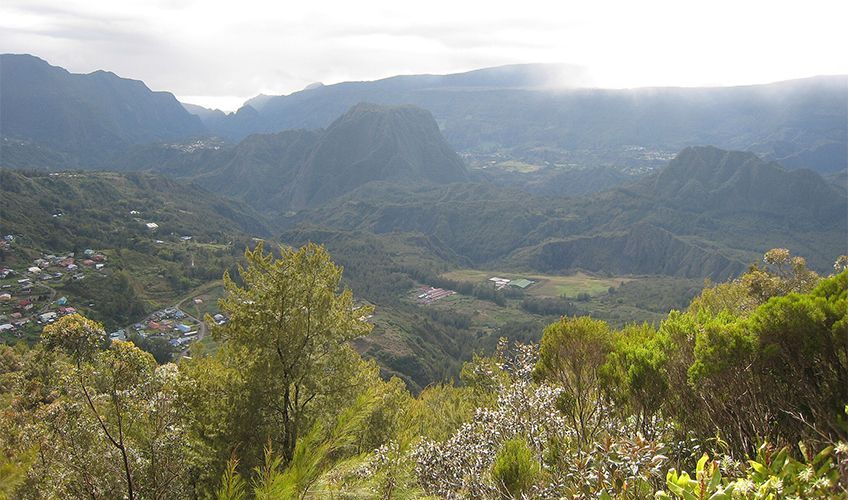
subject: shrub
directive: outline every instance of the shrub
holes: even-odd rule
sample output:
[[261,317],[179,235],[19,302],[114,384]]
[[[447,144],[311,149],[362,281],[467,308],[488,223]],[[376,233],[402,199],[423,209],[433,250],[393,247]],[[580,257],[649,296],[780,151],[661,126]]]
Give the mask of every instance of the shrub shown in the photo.
[[521,498],[535,483],[540,473],[540,464],[533,456],[533,452],[527,445],[524,439],[520,437],[516,437],[505,442],[503,446],[496,456],[492,469],[492,477],[502,495],[508,498]]

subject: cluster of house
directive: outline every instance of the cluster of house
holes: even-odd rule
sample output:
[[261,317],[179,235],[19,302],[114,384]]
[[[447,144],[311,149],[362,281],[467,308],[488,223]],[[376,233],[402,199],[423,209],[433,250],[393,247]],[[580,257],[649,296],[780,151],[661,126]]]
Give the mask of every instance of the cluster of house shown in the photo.
[[[12,282],[7,282],[0,285],[0,332],[11,333],[20,338],[28,326],[45,325],[53,322],[61,316],[76,313],[76,308],[69,305],[67,297],[63,296],[51,303],[46,287],[40,295],[36,295],[39,288],[34,288],[34,281],[47,282],[53,280],[61,280],[66,273],[73,273],[73,279],[83,279],[85,275],[79,265],[100,269],[104,268],[107,258],[104,254],[86,248],[82,262],[77,261],[73,252],[63,255],[46,254],[34,260],[25,270],[17,271],[4,267],[0,268],[0,279],[19,278]],[[8,235],[2,241],[10,242],[14,241],[14,236]]]
[[422,286],[421,289],[422,293],[417,296],[418,301],[423,304],[429,304],[441,299],[455,294],[457,292],[450,290],[446,290],[441,288],[437,288],[426,286]]
[[[104,254],[95,251],[91,249],[85,249],[84,252],[84,258],[81,263],[87,267],[93,267],[98,270],[99,270],[105,267],[107,258]],[[68,265],[69,267],[75,265],[72,261]],[[70,257],[73,258],[72,254]]]
[[145,321],[134,324],[132,327],[141,337],[156,336],[167,337],[171,345],[175,347],[181,346],[196,339],[198,331],[199,325],[179,309],[173,307],[156,311],[148,316]]
[[498,277],[491,277],[488,281],[492,282],[496,290],[501,290],[509,286],[516,287],[516,288],[525,289],[535,283],[535,281],[524,279],[511,280],[509,279]]
[[4,236],[0,242],[0,250],[10,248],[12,243],[14,240],[14,236],[10,234]]
[[[53,279],[61,279],[64,274],[60,271],[47,272],[49,268],[62,268],[69,272],[74,273],[73,278],[78,280],[84,278],[84,274],[81,272],[80,265],[98,270],[102,270],[106,265],[107,258],[103,253],[95,251],[91,249],[85,249],[82,261],[76,260],[75,253],[72,252],[62,256],[58,256],[50,254],[34,260],[31,267],[27,268],[27,273],[32,276],[30,279],[35,278],[45,281]],[[26,279],[18,281],[25,281]]]
[[[12,333],[19,338],[23,336],[22,329],[32,322],[41,325],[46,325],[52,323],[62,316],[77,313],[77,309],[68,305],[68,299],[64,296],[55,301],[52,305],[56,306],[54,310],[50,310],[39,314],[35,312],[36,302],[40,300],[46,300],[48,296],[41,296],[36,298],[31,298],[21,299],[11,304],[10,314],[0,314],[0,333],[7,332]],[[0,293],[0,303],[9,303],[13,302],[13,298],[9,292]]]

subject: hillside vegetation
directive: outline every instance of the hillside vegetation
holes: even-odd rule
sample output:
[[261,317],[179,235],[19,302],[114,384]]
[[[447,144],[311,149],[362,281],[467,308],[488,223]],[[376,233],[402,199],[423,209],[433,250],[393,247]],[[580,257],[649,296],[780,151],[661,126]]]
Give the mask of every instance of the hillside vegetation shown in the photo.
[[789,171],[749,153],[727,152],[709,146],[685,149],[665,168],[630,185],[593,196],[563,200],[537,197],[481,184],[459,184],[415,187],[399,184],[369,184],[325,206],[299,213],[286,221],[291,226],[311,224],[342,229],[352,228],[383,234],[416,232],[432,236],[475,266],[501,264],[551,273],[561,273],[580,269],[617,274],[656,274],[723,279],[739,274],[769,247],[784,244],[794,251],[806,253],[815,269],[824,269],[844,248],[844,231],[848,224],[848,195],[810,171]]
[[16,498],[92,494],[135,497],[295,498],[331,496],[481,498],[619,497],[712,498],[840,497],[848,493],[848,428],[845,423],[848,397],[848,257],[840,257],[831,276],[822,278],[783,248],[766,252],[764,264],[734,280],[705,289],[684,311],[673,311],[659,325],[631,324],[619,330],[591,317],[564,317],[544,328],[540,344],[500,343],[493,357],[476,357],[462,368],[462,384],[432,385],[413,398],[398,379],[381,380],[376,365],[362,360],[347,344],[369,333],[371,306],[357,304],[351,292],[339,288],[341,273],[323,248],[311,244],[298,250],[283,248],[278,259],[260,247],[246,253],[239,284],[224,275],[226,294],[220,304],[231,320],[214,331],[222,347],[214,353],[161,366],[130,342],[107,342],[102,326],[78,315],[67,316],[44,329],[41,343],[31,348],[0,346],[0,397],[9,407],[0,417],[5,432],[0,435],[2,493]]
[[[3,215],[0,225],[0,233],[18,235],[34,246],[58,251],[71,250],[76,247],[126,245],[135,239],[152,240],[151,235],[194,235],[201,239],[223,241],[235,233],[267,235],[269,231],[262,217],[245,205],[216,196],[196,186],[185,185],[164,177],[143,173],[39,172],[28,172],[0,169],[0,211]],[[144,226],[149,221],[159,226],[153,231]]]
[[[0,267],[14,270],[17,274],[2,280],[5,288],[19,300],[34,298],[17,284],[17,279],[30,278],[36,282],[36,290],[55,299],[65,296],[73,306],[104,323],[112,330],[139,320],[154,309],[173,305],[176,300],[193,288],[220,277],[223,270],[235,265],[238,256],[252,243],[251,237],[269,234],[262,217],[245,205],[218,197],[195,186],[185,186],[167,178],[142,173],[74,172],[28,172],[0,169],[0,235],[13,238],[0,249]],[[53,274],[58,268],[33,275],[27,272],[35,260],[50,255],[65,257],[71,253],[76,260],[77,271],[62,269],[57,278]],[[86,251],[102,254],[104,269],[94,272],[94,262],[85,267]],[[32,322],[27,331],[36,327]]]

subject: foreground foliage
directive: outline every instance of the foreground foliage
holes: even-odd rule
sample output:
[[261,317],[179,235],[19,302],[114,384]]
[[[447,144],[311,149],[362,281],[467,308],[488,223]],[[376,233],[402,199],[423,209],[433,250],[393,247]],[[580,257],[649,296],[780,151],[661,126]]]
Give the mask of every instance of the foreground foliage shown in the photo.
[[832,276],[821,279],[783,249],[768,252],[763,268],[753,268],[737,280],[707,288],[685,311],[674,312],[658,325],[630,325],[618,331],[593,318],[565,317],[546,328],[540,345],[499,343],[493,356],[476,356],[463,368],[461,384],[433,385],[414,398],[399,379],[383,380],[375,363],[361,359],[348,342],[368,332],[370,308],[356,304],[350,292],[338,289],[341,272],[321,247],[308,245],[298,250],[282,249],[279,259],[259,248],[248,252],[237,280],[225,277],[228,294],[221,304],[231,321],[213,332],[223,345],[214,355],[161,365],[130,342],[109,342],[101,325],[75,314],[44,328],[41,343],[32,348],[0,346],[0,498],[407,498],[797,498],[846,496],[848,489],[848,276],[841,259]]

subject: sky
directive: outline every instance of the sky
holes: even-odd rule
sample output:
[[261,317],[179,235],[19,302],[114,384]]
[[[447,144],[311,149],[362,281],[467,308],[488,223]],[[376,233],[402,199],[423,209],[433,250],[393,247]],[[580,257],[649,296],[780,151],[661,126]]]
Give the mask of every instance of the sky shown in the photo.
[[315,82],[331,83],[354,80],[371,80],[399,74],[442,74],[515,63],[562,63],[572,65],[576,74],[563,77],[563,84],[611,88],[654,86],[706,86],[763,83],[823,74],[848,74],[848,1],[755,0],[523,1],[401,0],[360,1],[154,0],[3,0],[0,4],[0,53],[30,53],[73,72],[86,73],[102,68],[124,77],[143,80],[151,89],[171,91],[182,101],[230,111],[256,94],[288,94]]

